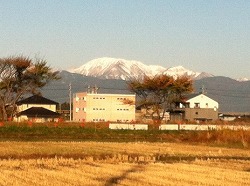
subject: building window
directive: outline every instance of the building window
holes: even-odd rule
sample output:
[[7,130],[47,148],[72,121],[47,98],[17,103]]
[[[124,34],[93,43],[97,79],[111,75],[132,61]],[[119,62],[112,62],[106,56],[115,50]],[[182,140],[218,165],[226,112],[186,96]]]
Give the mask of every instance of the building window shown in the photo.
[[195,112],[196,115],[198,115],[198,112]]
[[200,108],[200,103],[194,103],[194,108]]

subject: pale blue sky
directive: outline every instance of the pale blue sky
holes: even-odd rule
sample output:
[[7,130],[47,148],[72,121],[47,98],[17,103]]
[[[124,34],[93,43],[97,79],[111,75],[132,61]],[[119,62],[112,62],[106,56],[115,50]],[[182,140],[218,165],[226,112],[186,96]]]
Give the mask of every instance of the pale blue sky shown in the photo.
[[250,79],[250,0],[139,0],[16,0],[0,0],[0,57],[23,54],[32,57],[38,56],[47,60],[50,66],[61,69],[68,69],[72,67],[78,67],[90,60],[101,57],[111,57],[142,61],[146,64],[153,64],[168,67],[180,65],[195,71],[205,71],[217,75],[228,76],[233,78],[246,77]]

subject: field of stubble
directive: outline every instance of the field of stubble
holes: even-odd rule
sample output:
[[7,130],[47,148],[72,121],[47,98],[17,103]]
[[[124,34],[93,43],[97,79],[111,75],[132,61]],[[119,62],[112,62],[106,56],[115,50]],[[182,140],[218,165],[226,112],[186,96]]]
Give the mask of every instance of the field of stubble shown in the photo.
[[191,145],[176,143],[118,143],[96,142],[0,142],[0,185],[66,185],[70,186],[77,185],[105,185],[109,186],[116,185],[190,185],[250,185],[250,151],[247,149],[240,149],[213,147],[198,145]]

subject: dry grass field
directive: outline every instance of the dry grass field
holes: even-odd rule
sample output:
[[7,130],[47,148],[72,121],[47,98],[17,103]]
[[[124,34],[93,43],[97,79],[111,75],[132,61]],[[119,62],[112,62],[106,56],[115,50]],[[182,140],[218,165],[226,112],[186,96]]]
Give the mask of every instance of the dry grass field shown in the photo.
[[104,185],[108,186],[117,185],[153,185],[155,186],[166,185],[250,185],[250,149],[241,149],[213,147],[198,145],[191,145],[176,143],[116,143],[94,142],[0,142],[0,185],[63,185],[67,186],[80,185]]

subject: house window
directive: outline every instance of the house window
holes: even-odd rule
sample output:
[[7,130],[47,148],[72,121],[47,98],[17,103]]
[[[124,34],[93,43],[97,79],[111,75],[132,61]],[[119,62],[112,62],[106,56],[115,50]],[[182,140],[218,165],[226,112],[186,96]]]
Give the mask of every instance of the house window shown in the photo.
[[185,108],[190,108],[190,103],[185,103]]
[[200,108],[200,103],[194,103],[194,108]]
[[196,115],[198,115],[198,112],[195,112]]

